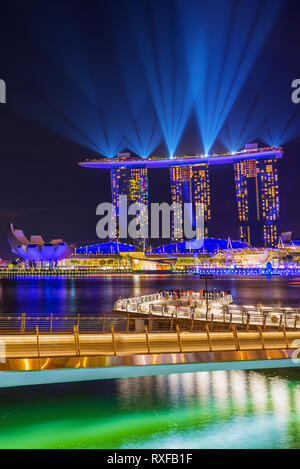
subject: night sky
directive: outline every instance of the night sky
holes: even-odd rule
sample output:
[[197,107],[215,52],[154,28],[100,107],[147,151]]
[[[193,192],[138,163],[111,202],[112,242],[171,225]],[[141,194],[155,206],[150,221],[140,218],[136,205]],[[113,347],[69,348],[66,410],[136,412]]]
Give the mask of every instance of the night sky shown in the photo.
[[[136,63],[135,52],[129,41],[140,42],[141,37],[132,33],[133,26],[127,18],[131,0],[85,1],[14,1],[1,5],[0,54],[0,78],[5,80],[7,88],[7,104],[0,104],[1,197],[0,202],[0,257],[12,258],[6,238],[7,224],[12,221],[16,228],[23,228],[26,235],[42,234],[46,240],[61,237],[67,241],[82,242],[96,240],[96,206],[101,202],[111,200],[109,172],[82,168],[77,163],[98,153],[95,143],[98,123],[94,122],[93,116],[97,115],[100,123],[118,128],[131,112],[118,96],[124,97],[126,89],[129,104],[134,97],[134,89],[141,91],[143,84],[134,82],[143,61]],[[300,161],[299,157],[300,135],[300,105],[291,103],[291,82],[300,76],[300,54],[299,1],[290,0],[285,2],[262,45],[261,49],[239,91],[235,102],[222,127],[239,125],[243,120],[243,127],[250,140],[265,143],[262,132],[254,133],[260,117],[266,133],[276,135],[276,143],[284,145],[284,156],[280,163],[281,217],[281,231],[292,231],[294,239],[300,238],[299,202],[300,198]],[[233,172],[232,166],[213,166],[211,171],[212,218],[210,235],[217,237],[238,237],[238,224]],[[202,152],[195,108],[191,105],[176,152],[184,154]],[[168,170],[153,170],[149,172],[150,184],[150,201],[170,201]],[[160,4],[169,10],[168,19],[176,25],[182,23],[176,1],[139,1],[148,18],[152,18],[152,8],[159,13]],[[158,138],[155,154],[168,155],[168,149],[164,139]],[[224,138],[214,140],[213,152],[225,151]],[[145,113],[155,116],[154,105],[147,95]],[[183,25],[179,36],[176,31],[171,38],[181,46],[180,38],[185,37]],[[119,74],[120,61],[127,53],[129,62]],[[138,44],[136,48],[148,54],[146,44]],[[166,42],[165,50],[168,55],[168,37],[157,38]],[[120,150],[130,146],[123,140]],[[225,97],[220,87],[218,100]],[[185,4],[193,4],[192,0],[185,0]],[[189,43],[184,40],[183,49]],[[123,85],[127,79],[129,88]],[[97,144],[101,147],[101,135]],[[155,28],[149,29],[155,35]]]

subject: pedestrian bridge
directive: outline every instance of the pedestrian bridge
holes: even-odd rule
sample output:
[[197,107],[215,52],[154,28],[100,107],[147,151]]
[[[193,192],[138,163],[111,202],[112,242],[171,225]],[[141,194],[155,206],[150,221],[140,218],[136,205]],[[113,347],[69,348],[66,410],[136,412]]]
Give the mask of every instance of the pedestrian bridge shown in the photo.
[[300,328],[300,308],[284,306],[279,304],[268,306],[259,304],[255,305],[237,305],[233,303],[233,299],[230,293],[218,292],[211,291],[205,292],[193,292],[187,291],[177,294],[171,291],[167,291],[148,295],[119,300],[114,303],[114,312],[133,315],[134,317],[179,320],[189,323],[192,329],[199,322],[208,322],[218,325],[235,324],[247,329],[260,325],[264,328],[277,328],[281,329],[283,325],[287,328],[296,330]]
[[181,332],[179,328],[174,332],[149,332],[146,325],[144,332],[115,332],[113,326],[111,333],[91,334],[79,334],[75,326],[73,334],[40,334],[0,335],[1,350],[6,352],[1,358],[0,369],[0,387],[4,387],[91,380],[203,371],[238,369],[286,368],[298,366],[297,354],[300,343],[300,331],[263,331],[259,328],[254,331],[238,331],[234,325],[231,331],[221,331],[210,332],[208,326],[205,332]]
[[74,381],[79,381],[202,371],[238,369],[253,369],[297,367],[300,338],[299,309],[286,307],[240,306],[234,305],[229,292],[185,292],[171,291],[116,301],[114,311],[123,314],[93,317],[79,315],[62,317],[48,316],[36,317],[24,313],[19,316],[0,316],[0,387]]

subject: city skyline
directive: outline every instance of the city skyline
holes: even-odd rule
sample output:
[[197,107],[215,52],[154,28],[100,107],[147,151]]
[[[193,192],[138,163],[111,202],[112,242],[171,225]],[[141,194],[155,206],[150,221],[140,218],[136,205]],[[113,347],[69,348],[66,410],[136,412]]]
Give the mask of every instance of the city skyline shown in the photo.
[[[175,108],[184,112],[184,122],[179,122],[171,107],[159,113],[159,101],[155,100],[156,106],[153,111],[153,99],[157,97],[154,87],[158,83],[149,81],[151,61],[146,63],[152,50],[147,39],[136,35],[135,28],[125,28],[124,15],[125,1],[118,1],[119,7],[112,12],[107,2],[102,2],[93,16],[79,15],[81,8],[78,3],[73,9],[61,4],[53,12],[49,6],[42,11],[36,4],[35,17],[40,20],[32,23],[29,6],[4,5],[5,22],[0,33],[0,44],[2,67],[1,79],[6,82],[6,103],[0,105],[2,172],[0,218],[0,258],[11,257],[5,234],[9,220],[30,232],[47,234],[49,238],[62,237],[71,242],[95,240],[96,208],[100,202],[110,200],[110,178],[103,172],[83,171],[76,163],[97,154],[97,150],[90,148],[89,140],[105,129],[107,141],[113,142],[121,129],[126,138],[114,154],[129,147],[129,151],[147,154],[149,149],[158,154],[169,156],[167,143],[161,134],[163,115],[178,126],[178,145],[174,154],[188,154],[204,153],[200,135],[214,135],[220,125],[215,122],[225,102],[227,85],[234,81],[231,73],[220,74],[220,68],[211,71],[212,82],[207,95],[206,110],[192,108],[189,113],[179,106]],[[300,238],[300,228],[297,205],[300,195],[300,188],[296,178],[289,177],[299,171],[299,105],[293,103],[291,83],[298,77],[295,63],[299,63],[297,14],[299,7],[297,2],[289,1],[289,7],[284,6],[278,19],[267,20],[262,36],[264,42],[256,59],[252,58],[252,69],[243,85],[239,82],[234,91],[236,100],[209,154],[239,150],[246,142],[257,141],[261,147],[266,144],[282,144],[286,156],[280,163],[281,231],[292,231],[295,239]],[[213,216],[210,222],[210,234],[215,237],[239,239],[239,225],[227,222],[238,217],[236,201],[234,172],[232,167],[220,165],[210,168],[210,183],[213,188],[210,203]],[[186,68],[181,68],[175,90],[181,98],[186,76],[200,77],[194,53],[199,42],[198,29],[187,28],[180,32],[169,25],[178,25],[178,11],[172,8],[170,2],[165,2],[166,11],[170,10],[165,29],[152,28],[149,34],[156,40],[167,41],[171,32],[179,48],[179,65],[185,58]],[[171,203],[169,191],[169,168],[156,171],[148,168],[149,197],[157,202],[164,200]],[[228,70],[234,70],[237,58],[221,54],[216,56],[216,66],[228,64]],[[146,46],[142,64],[138,58],[135,42]],[[76,30],[78,18],[82,18],[82,29]],[[162,90],[163,94],[168,90],[168,83],[164,81]],[[150,8],[148,2],[141,2],[141,7]],[[220,38],[216,37],[214,46],[220,46]],[[102,106],[91,109],[92,102]],[[216,21],[220,23],[222,15],[216,15]],[[225,33],[224,29],[219,34],[223,41]],[[99,44],[104,44],[99,58]],[[159,69],[164,62],[159,55]],[[243,37],[241,29],[233,31]],[[73,39],[74,47],[68,47]],[[155,7],[153,17],[158,14]]]
[[206,449],[300,449],[300,222],[299,211],[300,189],[300,55],[299,0],[15,0],[1,4],[0,53],[0,163],[0,449],[100,449],[100,464],[118,463],[143,468],[151,464],[198,464]]

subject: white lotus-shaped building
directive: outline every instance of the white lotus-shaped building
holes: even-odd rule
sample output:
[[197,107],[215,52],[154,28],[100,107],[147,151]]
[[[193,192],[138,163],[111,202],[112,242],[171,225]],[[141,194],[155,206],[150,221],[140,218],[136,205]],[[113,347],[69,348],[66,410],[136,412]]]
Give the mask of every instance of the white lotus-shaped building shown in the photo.
[[38,262],[49,262],[50,264],[57,263],[57,261],[67,258],[72,254],[75,248],[75,245],[69,245],[61,239],[55,239],[48,243],[46,243],[40,235],[31,235],[30,240],[27,239],[22,230],[14,229],[13,224],[9,224],[8,239],[12,252],[28,261],[35,263]]

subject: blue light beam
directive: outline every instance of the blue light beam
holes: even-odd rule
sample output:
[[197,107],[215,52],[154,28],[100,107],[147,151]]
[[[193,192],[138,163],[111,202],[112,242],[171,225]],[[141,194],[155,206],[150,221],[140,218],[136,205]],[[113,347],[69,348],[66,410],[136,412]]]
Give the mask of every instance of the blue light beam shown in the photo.
[[172,1],[167,0],[163,2],[151,1],[143,4],[139,1],[134,0],[127,3],[130,14],[130,20],[136,35],[136,39],[148,84],[167,147],[170,155],[174,154],[192,108],[192,96],[181,34]]
[[209,2],[205,0],[186,2],[179,0],[178,4],[180,9],[188,58],[189,70],[193,86],[199,128],[204,145],[205,153],[209,152],[217,137],[249,74],[278,15],[284,1],[256,0],[238,2],[231,0],[224,2],[213,0]]

